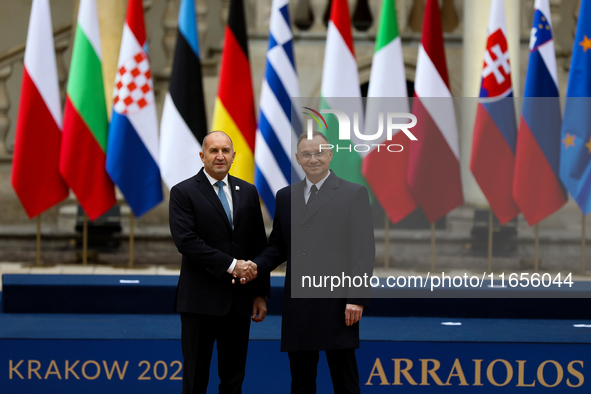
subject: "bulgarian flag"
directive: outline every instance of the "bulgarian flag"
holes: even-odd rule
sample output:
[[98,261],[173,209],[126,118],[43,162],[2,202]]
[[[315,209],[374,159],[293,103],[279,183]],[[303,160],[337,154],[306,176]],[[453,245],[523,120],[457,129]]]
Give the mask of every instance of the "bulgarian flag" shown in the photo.
[[[409,109],[401,41],[398,30],[395,0],[383,0],[376,42],[376,49],[373,59],[370,77],[366,110],[366,134],[376,133],[379,127],[379,113],[385,115],[389,112],[408,113]],[[392,222],[397,223],[415,210],[417,205],[407,185],[408,151],[410,140],[401,130],[393,130],[393,135],[391,141],[387,140],[386,128],[387,122],[383,120],[383,131],[381,139],[371,142],[373,149],[364,157],[362,165],[363,174],[367,180],[374,194]],[[403,146],[403,150],[399,152],[390,152],[383,145],[380,150],[375,148],[377,144],[395,144]],[[408,119],[403,119],[399,123],[409,123]]]
[[107,173],[105,167],[108,132],[108,119],[104,92],[102,68],[101,62],[102,58],[96,0],[81,0],[80,4],[65,106],[63,135],[61,147],[60,172],[65,180],[76,195],[80,204],[90,219],[95,220],[111,208],[116,202],[113,183]]
[[24,66],[20,100],[16,128],[11,183],[28,216],[33,218],[68,197],[69,191],[59,172],[59,160],[61,139],[62,117],[57,69],[54,50],[53,34],[49,4],[49,0],[33,0],[24,59]]
[[422,208],[430,223],[434,223],[453,209],[463,204],[463,198],[459,160],[459,145],[457,125],[455,117],[454,106],[449,84],[438,0],[427,0],[425,10],[422,37],[418,55],[415,82],[415,99],[413,105],[413,113],[417,118],[417,125],[412,130],[418,140],[410,144],[407,180],[413,195]]
[[236,156],[230,174],[254,184],[254,173],[255,169],[254,158],[256,130],[256,120],[251,72],[248,55],[248,48],[243,0],[231,0],[227,24],[225,30],[217,97],[215,103],[212,124],[212,130],[220,130],[229,135],[232,140]]
[[[363,126],[363,110],[357,65],[354,50],[348,4],[346,0],[333,0],[331,8],[331,14],[328,26],[321,90],[321,109],[338,109],[348,114],[351,122],[354,122],[353,114],[357,112],[359,128]],[[368,153],[359,153],[354,150],[354,145],[368,143],[357,138],[352,131],[350,140],[339,140],[339,124],[336,116],[331,114],[324,115],[327,125],[327,130],[326,134],[331,144],[340,149],[333,149],[333,157],[330,167],[339,177],[352,182],[367,185],[366,181],[361,172],[362,155]]]

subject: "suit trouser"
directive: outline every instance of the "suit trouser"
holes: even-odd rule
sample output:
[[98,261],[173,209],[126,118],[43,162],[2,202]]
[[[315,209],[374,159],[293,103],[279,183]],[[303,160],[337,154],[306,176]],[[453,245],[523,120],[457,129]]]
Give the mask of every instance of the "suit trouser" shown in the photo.
[[[355,349],[338,349],[325,351],[335,394],[360,394],[359,377],[355,354]],[[319,351],[302,351],[300,352],[288,352],[290,363],[290,368],[292,380],[291,389],[291,394],[316,394],[316,388],[317,366],[319,358]]]
[[219,394],[242,394],[242,384],[244,379],[250,326],[250,316],[237,316],[232,314],[221,316],[202,315],[189,313],[181,313],[182,330],[181,335],[184,362],[183,369],[183,394],[205,394],[208,386],[211,359],[214,342],[217,342],[218,362],[218,375],[220,379]]

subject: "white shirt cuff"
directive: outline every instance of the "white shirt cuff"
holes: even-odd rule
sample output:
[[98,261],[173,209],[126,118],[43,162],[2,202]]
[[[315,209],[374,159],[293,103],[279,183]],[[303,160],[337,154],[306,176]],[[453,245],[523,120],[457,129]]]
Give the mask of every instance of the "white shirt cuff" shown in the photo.
[[227,270],[228,273],[232,274],[233,271],[237,263],[237,260],[235,259],[234,258],[232,263]]

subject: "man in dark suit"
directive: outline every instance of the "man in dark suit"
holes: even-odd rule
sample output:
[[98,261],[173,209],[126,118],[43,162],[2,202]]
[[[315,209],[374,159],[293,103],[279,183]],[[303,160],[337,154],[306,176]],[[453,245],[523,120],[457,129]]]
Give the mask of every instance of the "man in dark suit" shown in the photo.
[[219,130],[206,135],[200,154],[204,167],[198,174],[174,186],[170,194],[169,216],[171,233],[176,246],[182,256],[181,272],[177,289],[176,310],[181,313],[182,331],[182,346],[184,362],[183,379],[183,393],[206,393],[213,345],[217,340],[219,385],[219,393],[228,394],[240,393],[244,377],[251,317],[256,323],[264,320],[266,313],[266,299],[270,290],[270,275],[261,275],[250,283],[233,285],[234,277],[253,279],[256,273],[251,264],[244,261],[253,258],[260,253],[266,241],[266,237],[258,193],[253,185],[228,174],[236,153],[229,136]]
[[372,275],[375,248],[372,217],[368,193],[365,187],[339,178],[328,169],[333,150],[325,148],[328,142],[323,134],[314,131],[313,139],[307,139],[304,133],[298,141],[296,158],[306,175],[306,179],[280,190],[276,197],[276,208],[272,233],[263,253],[254,259],[259,274],[268,273],[287,260],[287,266],[283,304],[281,351],[288,352],[292,379],[291,393],[316,393],[316,380],[319,351],[325,350],[335,394],[360,392],[359,377],[354,350],[359,347],[359,321],[369,300],[360,296],[369,296],[369,288],[355,294],[348,289],[342,298],[301,298],[292,297],[297,290],[300,297],[304,289],[294,289],[302,283],[301,274],[309,274],[310,267],[316,273],[339,275],[345,273],[350,276]]

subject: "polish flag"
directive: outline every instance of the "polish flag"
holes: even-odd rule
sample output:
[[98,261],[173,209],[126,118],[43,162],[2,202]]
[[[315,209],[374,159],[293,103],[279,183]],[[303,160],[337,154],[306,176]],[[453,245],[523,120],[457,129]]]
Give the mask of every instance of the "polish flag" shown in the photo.
[[16,130],[11,183],[28,216],[33,218],[68,197],[68,187],[59,173],[59,163],[62,132],[62,114],[57,69],[54,50],[53,34],[49,4],[49,0],[33,0],[25,52],[23,76]]

